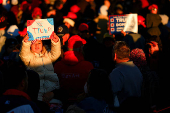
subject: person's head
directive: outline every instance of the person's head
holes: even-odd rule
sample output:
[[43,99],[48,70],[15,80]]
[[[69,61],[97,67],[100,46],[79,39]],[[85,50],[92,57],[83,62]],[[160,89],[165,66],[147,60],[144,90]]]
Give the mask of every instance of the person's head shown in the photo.
[[11,5],[11,4],[10,0],[1,0],[3,1],[2,4],[4,8],[8,11],[10,11]]
[[95,36],[96,34],[97,27],[97,23],[93,22],[95,21],[91,21],[88,23],[89,27],[89,33],[91,36]]
[[123,6],[121,4],[117,4],[115,9],[116,13],[116,14],[120,15],[124,13],[123,10]]
[[105,47],[112,47],[113,46],[115,42],[115,39],[112,34],[111,36],[109,33],[105,33],[103,39],[104,37],[103,41],[103,45],[104,43]]
[[70,8],[70,11],[74,13],[76,13],[80,11],[80,7],[76,5],[72,5]]
[[112,56],[113,54],[114,61],[116,61],[116,63],[126,62],[129,61],[130,57],[130,49],[126,42],[124,41],[116,41],[113,47],[113,51]]
[[148,7],[148,8],[150,11],[150,13],[155,14],[159,13],[158,12],[158,6],[155,4],[153,4]]
[[5,51],[6,55],[8,55],[12,52],[14,52],[12,51],[16,49],[16,45],[18,44],[16,39],[10,38],[9,40],[8,38],[5,42]]
[[65,26],[67,26],[69,28],[74,27],[75,22],[71,19],[69,18],[65,18],[63,21]]
[[34,42],[32,42],[31,47],[31,51],[35,53],[39,53],[38,54],[42,52],[43,48],[43,44],[42,40],[38,40]]
[[68,41],[68,50],[73,51],[83,52],[82,51],[83,45],[86,44],[86,40],[82,39],[79,35],[74,35],[70,37]]
[[63,0],[61,1],[65,4],[67,1],[68,0]]
[[13,25],[9,26],[9,28],[7,29],[7,33],[13,37],[15,37],[19,36],[19,32],[18,34],[19,29],[17,25]]
[[4,14],[0,14],[0,30],[5,30],[7,26],[7,18]]
[[41,19],[42,17],[42,12],[40,8],[39,7],[35,7],[33,10],[32,14],[32,18],[35,19]]
[[88,95],[100,100],[104,99],[106,102],[111,103],[112,101],[111,97],[112,99],[111,85],[110,81],[108,77],[108,73],[104,70],[100,69],[92,69],[89,74],[89,76],[87,82],[87,87]]
[[56,0],[54,4],[54,9],[61,10],[62,9],[64,4],[62,0]]
[[81,23],[78,28],[78,29],[80,32],[80,36],[84,39],[89,38],[90,34],[89,36],[89,28],[88,24],[84,23]]
[[147,43],[146,44],[146,50],[147,48],[146,52],[151,55],[155,54],[154,53],[159,51],[159,46],[157,42],[155,41],[151,41]]
[[110,1],[108,0],[104,0],[104,5],[108,7],[109,10],[110,5]]
[[74,27],[75,23],[75,21],[73,20],[77,19],[77,15],[76,14],[72,12],[67,12],[69,13],[65,16],[62,17],[64,18],[63,22],[68,28],[73,27]]
[[98,16],[99,15],[104,16],[108,16],[108,7],[104,5],[102,5],[99,10]]
[[14,14],[17,21],[18,23],[19,19],[18,16],[19,10],[19,6],[15,5],[11,7],[10,11]]
[[18,66],[14,66],[7,68],[4,70],[3,71],[5,84],[4,84],[6,89],[18,89],[18,90],[26,92],[28,87],[28,77],[26,72],[25,69],[21,68]]
[[61,44],[61,45],[65,45],[65,42],[68,40],[69,36],[70,36],[68,27],[64,25],[59,26],[56,30],[57,37],[58,36],[59,36]]
[[142,49],[136,48],[137,49],[133,49],[130,54],[130,60],[133,61],[136,66],[141,67],[142,67],[147,65],[146,57],[144,51]]

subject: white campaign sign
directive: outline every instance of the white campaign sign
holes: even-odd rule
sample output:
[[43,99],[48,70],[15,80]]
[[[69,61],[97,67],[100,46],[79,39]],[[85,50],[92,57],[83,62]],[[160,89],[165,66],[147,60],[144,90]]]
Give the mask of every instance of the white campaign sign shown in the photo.
[[50,38],[54,31],[54,27],[53,18],[47,18],[49,19],[44,19],[28,20],[27,23],[27,31],[29,38],[29,40],[33,41],[34,40],[40,39],[41,40],[50,39]]

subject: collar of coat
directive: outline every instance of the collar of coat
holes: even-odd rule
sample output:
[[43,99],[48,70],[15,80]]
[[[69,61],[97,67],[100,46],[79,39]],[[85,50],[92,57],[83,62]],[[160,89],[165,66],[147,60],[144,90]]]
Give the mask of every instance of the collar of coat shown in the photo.
[[33,53],[36,55],[34,56],[41,57],[45,55],[41,53],[37,54],[39,53]]
[[8,89],[8,91],[7,89],[5,93],[2,94],[5,95],[15,95],[22,96],[29,100],[30,100],[32,99],[28,96],[29,95],[24,92],[16,89]]

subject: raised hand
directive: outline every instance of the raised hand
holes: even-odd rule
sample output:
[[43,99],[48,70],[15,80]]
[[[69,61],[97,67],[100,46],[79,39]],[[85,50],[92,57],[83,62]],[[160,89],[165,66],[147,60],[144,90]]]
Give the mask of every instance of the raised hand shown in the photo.
[[56,34],[55,32],[54,35],[52,39],[56,44],[59,40],[59,38]]
[[28,34],[26,34],[23,39],[25,41],[23,42],[28,42],[29,36],[28,38]]

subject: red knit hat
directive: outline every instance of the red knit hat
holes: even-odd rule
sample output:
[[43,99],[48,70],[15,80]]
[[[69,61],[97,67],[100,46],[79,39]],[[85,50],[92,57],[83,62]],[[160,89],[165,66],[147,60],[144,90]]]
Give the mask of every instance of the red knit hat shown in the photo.
[[77,15],[76,14],[72,12],[68,12],[67,16],[63,16],[63,18],[65,18],[76,19],[77,17]]
[[42,15],[42,12],[40,8],[39,7],[35,7],[32,13],[32,18],[37,17],[35,16],[39,15],[41,19]]
[[145,8],[149,6],[149,4],[148,0],[140,0],[142,4],[142,8]]
[[79,35],[73,35],[73,36],[69,38],[68,43],[68,48],[72,49],[75,48],[79,48],[83,45],[86,44],[86,40],[82,39]]
[[145,18],[143,16],[139,15],[138,16],[138,21],[145,29],[146,27],[145,22],[144,24]]
[[148,8],[150,11],[153,7],[154,8],[158,9],[158,6],[155,4],[153,4],[149,6]]
[[141,67],[142,66],[146,66],[147,63],[145,54],[143,50],[138,48],[134,49],[133,49],[130,54],[130,60],[132,60],[136,66]]
[[20,8],[22,11],[26,11],[26,10],[30,5],[27,1],[23,1],[20,6]]
[[88,31],[89,29],[89,28],[88,24],[85,23],[81,23],[79,26],[78,30],[81,31]]
[[78,13],[76,12],[80,11],[80,7],[76,6],[78,5],[74,5],[70,7],[70,11],[74,13]]

